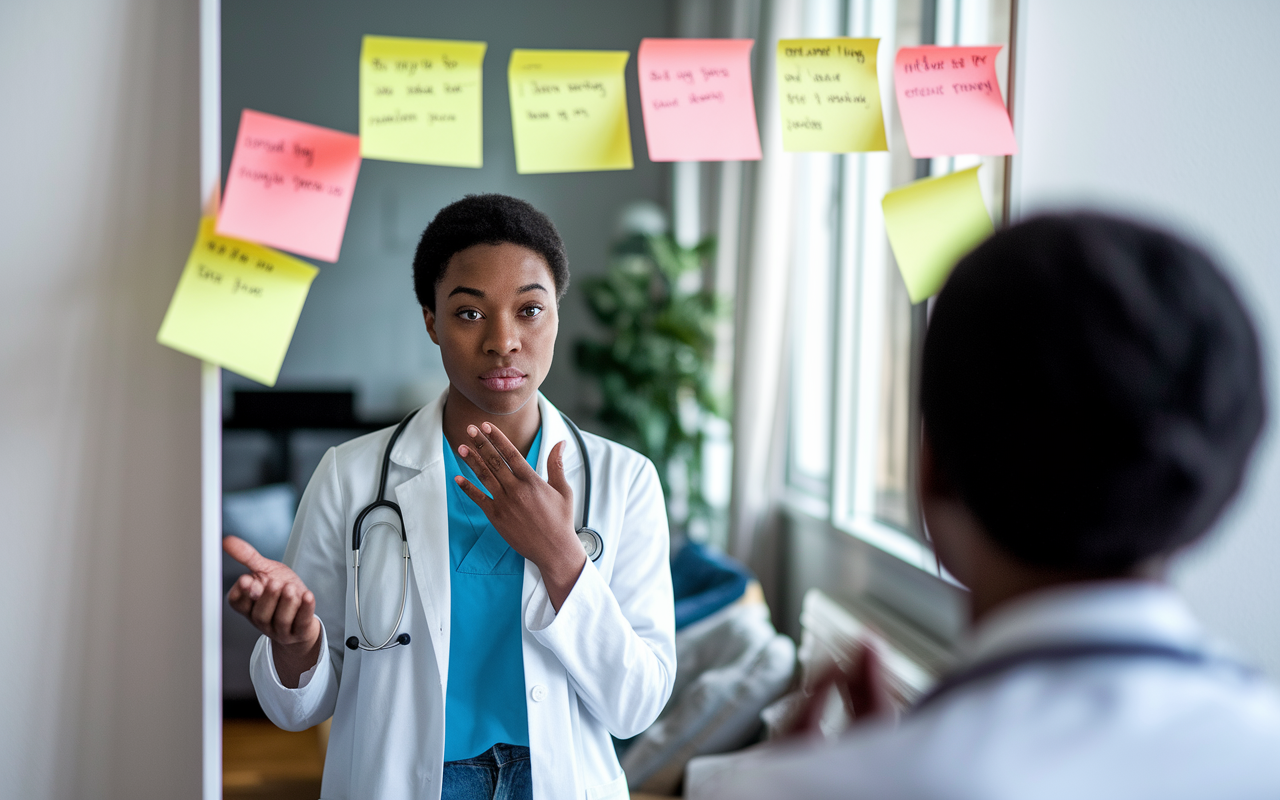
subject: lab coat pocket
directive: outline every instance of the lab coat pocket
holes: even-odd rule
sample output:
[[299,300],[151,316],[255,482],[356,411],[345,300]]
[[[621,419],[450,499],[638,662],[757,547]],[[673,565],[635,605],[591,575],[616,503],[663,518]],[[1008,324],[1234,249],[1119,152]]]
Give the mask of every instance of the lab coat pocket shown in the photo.
[[609,782],[588,788],[587,793],[587,800],[627,800],[629,795],[625,774]]

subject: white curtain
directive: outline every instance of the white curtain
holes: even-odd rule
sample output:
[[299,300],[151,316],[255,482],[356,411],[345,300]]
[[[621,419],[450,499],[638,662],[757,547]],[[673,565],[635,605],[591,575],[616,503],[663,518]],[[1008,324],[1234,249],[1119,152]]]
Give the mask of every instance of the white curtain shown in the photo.
[[[803,3],[798,0],[764,0],[756,52],[756,93],[763,157],[760,162],[747,166],[744,187],[721,186],[735,193],[741,204],[745,229],[741,236],[736,290],[733,389],[733,483],[730,513],[729,552],[754,567],[772,601],[777,582],[777,507],[785,461],[785,419],[787,332],[787,314],[790,279],[788,254],[791,242],[793,162],[782,150],[779,116],[775,50],[777,40],[800,35]],[[732,203],[735,198],[721,197],[722,204]]]

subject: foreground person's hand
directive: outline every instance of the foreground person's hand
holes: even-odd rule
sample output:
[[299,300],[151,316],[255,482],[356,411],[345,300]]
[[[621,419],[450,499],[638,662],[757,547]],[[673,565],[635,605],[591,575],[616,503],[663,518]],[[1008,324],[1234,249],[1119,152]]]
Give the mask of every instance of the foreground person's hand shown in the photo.
[[863,642],[855,647],[843,662],[837,659],[818,679],[784,731],[782,737],[787,739],[821,734],[820,724],[830,691],[836,691],[842,699],[846,713],[855,725],[876,720],[896,719],[897,709],[887,685],[879,655],[871,643]]
[[296,688],[301,674],[315,664],[319,656],[321,640],[321,625],[315,614],[315,597],[292,569],[282,563],[265,558],[250,544],[234,535],[223,539],[223,550],[251,571],[237,580],[228,593],[228,601],[231,607],[244,616],[262,633],[271,638],[273,658],[281,682],[288,688]]
[[486,422],[479,427],[469,425],[468,432],[473,444],[459,446],[458,452],[492,496],[488,496],[464,478],[458,477],[458,485],[481,509],[494,527],[516,552],[533,562],[541,572],[553,606],[557,611],[567,597],[586,563],[586,554],[576,534],[573,522],[573,493],[564,473],[563,462],[564,442],[558,443],[548,456],[548,480],[544,480],[496,426]]

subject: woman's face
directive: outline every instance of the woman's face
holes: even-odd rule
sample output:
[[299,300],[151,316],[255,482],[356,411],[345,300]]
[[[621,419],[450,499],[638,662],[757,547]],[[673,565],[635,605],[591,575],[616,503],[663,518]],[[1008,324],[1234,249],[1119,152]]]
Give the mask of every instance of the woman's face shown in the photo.
[[496,416],[509,415],[523,408],[537,391],[550,369],[558,326],[558,312],[551,270],[543,257],[528,248],[508,243],[475,245],[457,253],[450,260],[436,289],[436,311],[424,310],[427,329],[433,341],[440,346],[443,364],[452,386],[480,410]]

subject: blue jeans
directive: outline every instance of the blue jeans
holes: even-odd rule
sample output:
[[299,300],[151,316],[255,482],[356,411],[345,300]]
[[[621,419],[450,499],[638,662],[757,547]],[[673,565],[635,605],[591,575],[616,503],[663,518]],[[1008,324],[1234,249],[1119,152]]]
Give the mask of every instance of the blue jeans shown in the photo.
[[498,743],[483,753],[473,758],[444,763],[441,800],[532,800],[532,785],[529,747]]

